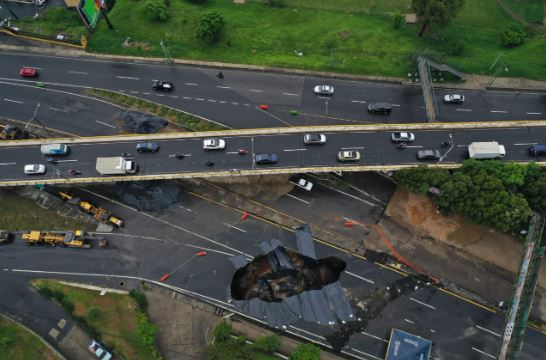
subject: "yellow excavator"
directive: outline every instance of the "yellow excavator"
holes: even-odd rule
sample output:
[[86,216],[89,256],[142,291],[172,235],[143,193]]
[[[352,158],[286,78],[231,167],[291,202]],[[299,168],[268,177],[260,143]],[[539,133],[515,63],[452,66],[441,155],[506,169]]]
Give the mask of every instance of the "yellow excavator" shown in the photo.
[[29,245],[42,244],[46,244],[54,246],[72,247],[79,248],[91,248],[91,244],[89,240],[84,237],[85,233],[81,230],[77,230],[75,231],[30,231],[22,234],[22,240],[26,242]]
[[59,195],[62,199],[71,204],[78,205],[80,209],[90,214],[99,221],[104,222],[108,222],[118,227],[122,227],[124,222],[120,219],[114,216],[107,210],[100,207],[96,207],[90,203],[82,200],[76,197],[71,194],[63,192],[59,192]]

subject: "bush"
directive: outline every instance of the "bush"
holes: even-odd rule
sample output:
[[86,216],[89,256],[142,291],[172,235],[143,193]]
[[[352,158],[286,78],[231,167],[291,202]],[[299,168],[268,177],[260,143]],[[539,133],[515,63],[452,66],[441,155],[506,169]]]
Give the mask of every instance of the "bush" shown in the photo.
[[468,46],[467,45],[466,41],[462,39],[458,39],[450,43],[450,45],[448,51],[449,54],[455,56],[460,56],[466,54]]
[[269,336],[261,336],[256,339],[253,345],[253,348],[257,350],[271,354],[275,352],[279,349],[280,345],[280,339],[276,336],[273,335]]
[[266,4],[272,7],[281,8],[285,6],[285,4],[284,0],[265,0]]
[[146,0],[141,9],[142,14],[150,21],[161,21],[165,22],[169,19],[169,15],[167,7],[164,0]]
[[157,330],[157,326],[149,322],[146,314],[142,312],[138,314],[138,324],[137,333],[141,344],[146,346],[150,346],[155,344],[155,338]]
[[213,335],[215,339],[215,341],[224,342],[225,342],[231,338],[231,332],[232,330],[230,325],[229,325],[225,320],[220,323],[214,328]]
[[65,298],[60,303],[63,309],[69,313],[70,314],[72,314],[74,310],[74,306],[72,302],[69,300]]
[[13,338],[8,334],[5,335],[1,337],[0,338],[0,348],[9,348],[13,341]]
[[144,293],[139,290],[135,289],[134,289],[129,292],[129,294],[137,303],[140,310],[141,311],[145,312],[147,309],[148,304],[147,299]]
[[50,298],[52,297],[52,291],[49,287],[45,286],[43,286],[39,288],[38,291],[41,295],[45,297]]
[[397,29],[401,28],[404,23],[405,19],[404,15],[400,13],[395,13],[393,16],[393,25],[395,29]]
[[315,345],[311,343],[302,344],[298,345],[294,351],[290,355],[289,360],[320,360],[320,349]]
[[76,322],[89,336],[93,338],[100,339],[101,337],[100,332],[95,328],[89,324],[85,317],[73,315],[75,316],[73,316]]
[[57,302],[62,303],[62,302],[64,299],[65,295],[62,291],[58,290],[52,290],[51,297],[55,299]]
[[219,39],[225,25],[225,22],[223,18],[219,13],[213,11],[203,15],[198,21],[196,37],[208,43],[211,43]]
[[524,43],[526,39],[527,35],[526,31],[520,23],[514,22],[508,25],[503,31],[501,35],[501,42],[504,47],[513,47],[518,46]]
[[101,316],[102,315],[102,311],[99,308],[95,307],[91,307],[88,311],[87,315],[90,320],[94,321],[98,320]]

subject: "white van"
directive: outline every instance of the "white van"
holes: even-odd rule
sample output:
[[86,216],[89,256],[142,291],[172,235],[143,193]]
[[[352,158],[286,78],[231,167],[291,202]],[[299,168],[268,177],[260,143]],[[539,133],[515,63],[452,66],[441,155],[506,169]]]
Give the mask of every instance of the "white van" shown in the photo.
[[69,148],[67,145],[63,144],[44,144],[46,145],[42,145],[40,149],[42,154],[45,155],[65,155],[69,153]]

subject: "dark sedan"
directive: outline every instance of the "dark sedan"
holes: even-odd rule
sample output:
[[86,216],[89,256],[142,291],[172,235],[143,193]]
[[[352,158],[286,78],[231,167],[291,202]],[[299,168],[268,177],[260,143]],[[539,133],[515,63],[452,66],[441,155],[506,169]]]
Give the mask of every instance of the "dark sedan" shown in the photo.
[[158,151],[159,149],[159,144],[155,142],[141,142],[143,143],[138,143],[136,147],[136,151],[140,153],[154,153]]
[[417,152],[417,158],[420,160],[437,160],[441,158],[441,154],[439,150],[421,150]]
[[255,158],[256,164],[261,165],[271,164],[275,164],[278,162],[278,158],[277,154],[257,154]]

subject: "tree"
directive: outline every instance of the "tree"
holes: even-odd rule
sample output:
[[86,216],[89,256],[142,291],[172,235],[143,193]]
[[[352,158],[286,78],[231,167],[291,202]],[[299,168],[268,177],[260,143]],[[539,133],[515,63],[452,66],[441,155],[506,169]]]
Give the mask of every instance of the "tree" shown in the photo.
[[217,341],[224,342],[230,339],[232,330],[230,325],[224,320],[225,321],[220,322],[214,329],[213,334],[216,342]]
[[393,15],[393,25],[395,29],[399,29],[404,23],[405,19],[404,15],[398,12]]
[[197,38],[198,38],[208,43],[211,43],[219,39],[225,25],[225,22],[223,18],[219,13],[213,11],[203,15],[198,21],[197,34]]
[[546,211],[546,173],[541,170],[540,166],[535,163],[527,165],[527,172],[522,190],[531,208],[538,212],[542,212]]
[[298,345],[294,351],[290,355],[289,360],[320,360],[320,349],[315,345],[311,343],[302,344]]
[[256,339],[253,345],[253,347],[257,350],[271,354],[275,352],[279,349],[280,345],[280,339],[276,336],[273,335],[269,336],[261,336]]
[[170,15],[169,15],[167,7],[164,0],[146,0],[141,9],[142,14],[150,21],[160,21],[165,22],[169,19]]
[[515,22],[508,24],[501,34],[501,42],[504,47],[513,47],[518,46],[524,43],[526,39],[527,35],[526,31],[520,23]]
[[418,36],[420,37],[431,27],[445,27],[453,20],[461,9],[464,3],[464,0],[412,0],[412,9],[416,14],[421,23],[421,27]]
[[395,178],[401,186],[405,187],[411,191],[423,194],[427,194],[429,187],[436,187],[441,189],[443,184],[449,179],[450,175],[448,170],[442,169],[432,169],[425,166],[420,166],[416,168],[404,169],[399,171],[395,174]]

